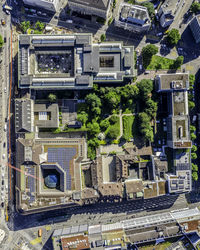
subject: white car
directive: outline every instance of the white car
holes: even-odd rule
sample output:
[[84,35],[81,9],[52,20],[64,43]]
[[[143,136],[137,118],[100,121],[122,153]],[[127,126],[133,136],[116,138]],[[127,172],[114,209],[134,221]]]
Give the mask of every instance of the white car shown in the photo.
[[4,155],[3,153],[2,158],[5,159],[5,154]]

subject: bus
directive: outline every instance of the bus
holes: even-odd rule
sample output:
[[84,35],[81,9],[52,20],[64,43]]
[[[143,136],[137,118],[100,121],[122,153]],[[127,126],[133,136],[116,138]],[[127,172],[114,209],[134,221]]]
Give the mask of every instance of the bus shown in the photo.
[[39,229],[38,232],[38,237],[41,237],[42,235],[42,229]]

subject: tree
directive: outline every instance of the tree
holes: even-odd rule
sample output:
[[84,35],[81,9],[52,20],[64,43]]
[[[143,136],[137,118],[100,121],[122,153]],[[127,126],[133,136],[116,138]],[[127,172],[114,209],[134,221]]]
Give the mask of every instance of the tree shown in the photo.
[[24,34],[26,33],[26,32],[30,27],[30,21],[25,21],[21,22],[21,25],[20,26]]
[[88,122],[87,127],[89,131],[88,131],[91,136],[95,136],[96,135],[99,133],[100,133],[100,128],[98,123],[96,122],[92,122],[94,123],[89,123]]
[[192,125],[190,125],[190,133],[192,133],[196,131],[196,127]]
[[35,24],[35,28],[40,31],[43,31],[44,30],[45,24],[39,21],[38,20]]
[[197,150],[197,146],[195,145],[193,145],[191,150],[192,152],[196,152]]
[[149,16],[152,17],[155,15],[155,11],[153,3],[147,2],[143,3],[142,5],[148,9]]
[[192,160],[196,160],[197,158],[197,154],[195,153],[191,153],[191,156]]
[[200,10],[200,3],[196,2],[192,3],[190,8],[191,12],[197,14]]
[[101,131],[106,131],[106,130],[110,125],[110,123],[108,119],[104,119],[106,120],[102,120],[100,123],[100,128],[103,130]]
[[197,172],[193,172],[192,175],[193,180],[196,181],[198,180],[198,173]]
[[108,131],[106,136],[110,139],[117,139],[119,132],[116,128],[116,127],[113,126],[111,127],[110,128]]
[[114,124],[118,122],[119,118],[115,115],[112,115],[109,119],[110,124],[114,125]]
[[191,133],[190,136],[192,141],[194,141],[196,139],[196,135],[193,133]]
[[173,30],[170,30],[167,36],[167,39],[170,44],[174,46],[175,45],[176,45],[181,38],[179,31],[180,30],[175,29],[171,29]]
[[154,118],[156,117],[157,109],[158,107],[156,102],[151,99],[148,99],[146,102],[146,106],[145,113],[147,113],[150,117]]
[[144,67],[146,68],[149,64],[151,60],[152,56],[158,53],[158,49],[157,46],[153,45],[154,44],[150,44],[148,45],[144,47],[143,46],[142,52],[142,56]]
[[198,166],[196,164],[192,163],[192,171],[194,171],[198,172]]
[[0,48],[2,48],[4,44],[4,41],[2,35],[0,35]]
[[195,103],[192,101],[188,101],[188,106],[190,111],[191,110],[195,107]]
[[51,102],[55,102],[57,98],[55,94],[50,93],[48,96],[49,101]]
[[153,88],[153,81],[148,79],[145,79],[141,80],[138,84],[137,82],[137,86],[139,90],[139,96],[142,100],[147,99],[150,93],[152,92]]
[[183,56],[178,56],[174,62],[174,65],[173,65],[176,70],[178,68],[183,64],[184,58]]
[[106,35],[104,34],[102,34],[100,38],[101,42],[105,41],[106,39]]
[[85,99],[87,106],[88,104],[89,109],[92,113],[94,115],[100,115],[101,111],[101,104],[102,106],[100,98],[94,93],[91,93],[87,95]]
[[195,75],[191,74],[189,76],[189,80],[190,86],[193,86],[195,82]]
[[108,104],[111,109],[114,109],[119,105],[120,101],[120,95],[118,94],[114,91],[109,91],[105,96],[106,103]]
[[135,85],[125,85],[125,86],[121,88],[120,92],[122,101],[124,102],[125,101],[126,103],[127,99],[132,99],[136,97],[138,95],[139,91],[138,87]]
[[88,119],[88,114],[84,111],[80,111],[82,112],[77,115],[77,120],[79,121],[85,126],[86,123]]
[[153,130],[150,124],[150,117],[144,112],[140,113],[139,113],[138,117],[139,129],[142,136],[144,136],[145,141],[151,141],[152,143],[153,139]]

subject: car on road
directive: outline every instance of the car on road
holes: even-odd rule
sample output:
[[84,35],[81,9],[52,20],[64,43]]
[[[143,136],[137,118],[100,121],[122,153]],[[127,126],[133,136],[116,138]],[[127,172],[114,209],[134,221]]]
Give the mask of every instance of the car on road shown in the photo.
[[7,88],[5,86],[4,91],[5,94],[7,92]]
[[4,202],[1,202],[1,206],[3,209],[4,205]]
[[8,15],[10,15],[10,12],[7,10],[5,10],[5,13]]
[[1,24],[4,25],[6,24],[5,19],[1,19]]
[[2,180],[2,185],[4,185],[4,180]]
[[6,142],[4,142],[3,145],[4,149],[6,146]]
[[158,36],[158,37],[163,35],[163,33],[161,32],[159,33],[157,33],[156,36]]
[[66,23],[73,23],[73,20],[68,19],[67,21],[66,19]]
[[7,123],[5,123],[4,128],[5,133],[7,130]]
[[[5,159],[5,154],[4,155],[3,153],[2,158]],[[3,175],[2,174],[2,176],[3,176]]]

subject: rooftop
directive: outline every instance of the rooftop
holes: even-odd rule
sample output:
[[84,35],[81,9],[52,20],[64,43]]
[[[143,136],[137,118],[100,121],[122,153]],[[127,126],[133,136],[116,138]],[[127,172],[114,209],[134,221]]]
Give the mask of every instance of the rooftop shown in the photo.
[[157,87],[158,87],[158,91],[165,91],[169,90],[173,91],[178,90],[189,89],[189,77],[188,73],[177,73],[175,74],[161,74],[156,77]]
[[110,2],[110,0],[69,0],[69,3],[72,4],[83,5],[83,8],[95,8],[103,10],[107,10]]
[[[147,8],[143,6],[138,5],[134,5],[125,3],[122,3],[119,8],[119,10],[117,15],[115,18],[116,24],[117,26],[121,26],[123,24],[127,24],[126,25],[131,27],[131,25],[137,27],[149,26],[150,24],[150,19]],[[121,25],[120,24],[121,22]],[[124,27],[125,29],[125,26]]]
[[90,249],[90,244],[88,240],[88,236],[82,235],[76,235],[78,236],[64,237],[61,238],[62,250],[66,250],[75,249],[79,250],[86,249]]
[[92,88],[93,84],[93,81],[101,82],[102,81],[123,81],[123,77],[133,77],[134,73],[134,66],[133,47],[129,46],[123,46],[121,42],[113,42],[98,44],[92,43],[92,34],[84,34],[65,35],[19,35],[19,55],[18,59],[19,83],[19,88],[48,89],[85,89]]

